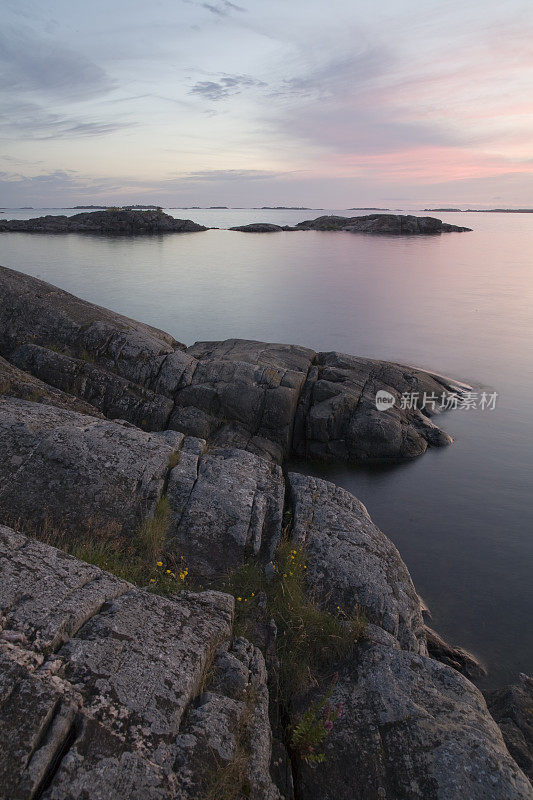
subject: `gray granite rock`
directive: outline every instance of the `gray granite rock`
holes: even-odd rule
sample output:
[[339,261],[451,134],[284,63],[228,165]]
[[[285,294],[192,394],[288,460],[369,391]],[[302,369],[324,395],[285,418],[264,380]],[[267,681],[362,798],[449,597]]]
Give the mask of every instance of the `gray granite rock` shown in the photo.
[[315,770],[301,762],[298,772],[299,797],[305,800],[423,800],[531,800],[533,793],[530,783],[508,753],[499,728],[488,712],[483,696],[468,680],[451,668],[424,656],[372,643],[357,645],[351,661],[340,674],[330,699],[331,705],[342,704],[343,712],[324,742],[325,761]]
[[[437,398],[437,411],[442,394],[462,392],[464,385],[409,367],[336,353],[318,353],[303,347],[233,339],[220,342],[200,342],[187,349],[168,334],[85,302],[39,280],[0,267],[0,353],[6,360],[58,389],[74,394],[112,418],[124,418],[148,430],[174,429],[221,446],[243,448],[279,463],[291,454],[329,460],[351,461],[407,458],[420,455],[429,445],[445,445],[452,440],[429,419],[431,412],[402,406],[401,393],[419,392],[419,405],[425,394]],[[375,399],[377,390],[390,392],[396,403],[383,411],[376,408]]]
[[157,381],[166,357],[178,350],[184,350],[185,346],[175,341],[169,334],[85,301],[47,283],[15,271],[2,267],[0,271],[0,353],[10,362],[12,353],[21,345],[27,343],[35,344],[91,363],[150,389]]
[[207,230],[207,228],[189,220],[177,219],[159,210],[149,210],[145,211],[135,210],[110,209],[102,211],[84,212],[69,216],[63,215],[48,215],[27,220],[0,220],[0,232],[8,231],[38,233],[84,233],[114,235],[149,235],[173,232],[194,232]]
[[254,555],[266,561],[270,560],[281,537],[285,487],[281,468],[253,454],[241,450],[218,448],[202,453],[193,440],[188,439],[181,453],[179,463],[172,469],[167,489],[172,515],[169,537],[191,567],[194,575],[207,580],[222,575],[229,569],[238,567],[245,558]]
[[[308,370],[315,355],[314,351],[297,346],[233,339],[219,342],[198,342],[186,352],[198,361],[189,385],[176,391],[175,406],[169,426],[211,439],[217,443],[244,447],[262,455],[273,455],[279,462],[290,453],[294,418],[299,398],[305,382]],[[202,427],[193,426],[196,419]]]
[[148,431],[165,430],[173,408],[173,401],[166,396],[147,389],[97,365],[87,358],[78,359],[32,343],[26,343],[17,348],[10,356],[13,364],[52,386],[83,400],[94,408],[99,408],[109,419],[125,419]]
[[[231,645],[233,598],[216,592],[183,593],[171,600],[151,595],[41,543],[0,526],[0,796],[10,800],[95,800],[205,800],[205,789],[222,768],[232,769],[234,757],[242,759],[239,767],[254,800],[279,800],[269,774],[271,741],[265,671],[261,654],[243,639]],[[224,760],[222,767],[216,757],[216,746]],[[196,768],[201,755],[204,769]]]
[[180,449],[184,438],[182,434],[172,431],[148,434],[129,424],[121,424],[42,404],[0,396],[0,521],[22,521],[31,528],[37,528],[46,522],[73,533],[96,527],[114,525],[116,530],[132,534],[141,518],[152,513],[168,479],[171,459]]
[[270,560],[280,539],[285,487],[280,467],[249,452],[232,448],[208,449],[205,442],[174,431],[146,433],[129,424],[90,417],[67,410],[6,397],[0,397],[0,450],[3,455],[0,465],[0,522],[19,522],[31,530],[39,530],[43,525],[55,527],[81,540],[88,535],[133,534],[143,518],[152,514],[161,495],[167,493],[170,510],[168,539],[184,558],[197,579],[212,579],[239,565],[246,556],[253,554],[265,560]]
[[[320,459],[355,462],[360,461],[412,458],[423,453],[429,445],[440,446],[450,443],[452,439],[431,421],[430,415],[438,413],[444,393],[445,402],[452,395],[460,396],[467,387],[452,380],[410,367],[332,352],[318,354],[313,363],[300,399],[295,421],[293,447],[296,455]],[[376,407],[377,391],[385,391],[393,397],[394,404],[383,410]],[[415,394],[417,407],[409,407],[410,396]],[[401,401],[403,394],[408,402]]]
[[102,413],[89,403],[72,394],[68,394],[41,380],[33,374],[23,371],[0,356],[0,395],[14,397],[32,402],[42,403],[76,411],[98,417],[102,417]]
[[425,628],[428,652],[431,657],[439,661],[452,667],[467,677],[473,680],[487,675],[487,670],[479,660],[472,654],[460,647],[450,645],[436,632],[426,625]]
[[373,523],[362,503],[345,490],[327,481],[295,473],[289,473],[288,478],[293,515],[292,539],[305,547],[308,560],[307,574],[309,591],[334,609],[338,606],[348,614],[358,607],[363,611],[368,621],[381,628],[397,640],[403,649],[427,654],[426,641],[420,601],[408,571],[395,546]]
[[488,707],[492,715],[499,725],[510,753],[527,776],[533,783],[533,678],[521,673],[518,683],[485,693]]

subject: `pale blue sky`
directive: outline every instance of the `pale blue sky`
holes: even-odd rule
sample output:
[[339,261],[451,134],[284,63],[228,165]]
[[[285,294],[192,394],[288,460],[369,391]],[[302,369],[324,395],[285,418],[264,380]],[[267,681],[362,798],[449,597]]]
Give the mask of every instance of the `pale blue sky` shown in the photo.
[[341,208],[366,204],[414,207],[433,204],[532,206],[533,138],[533,6],[530,1],[382,0],[376,4],[359,0],[289,1],[172,0],[92,2],[1,0],[0,61],[0,206],[146,202],[168,205],[303,205]]

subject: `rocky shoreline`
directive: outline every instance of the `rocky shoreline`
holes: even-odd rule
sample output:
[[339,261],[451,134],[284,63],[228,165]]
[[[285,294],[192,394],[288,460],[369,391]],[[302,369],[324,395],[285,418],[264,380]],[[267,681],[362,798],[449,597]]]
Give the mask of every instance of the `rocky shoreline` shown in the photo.
[[[257,800],[412,800],[512,800],[533,797],[533,790],[522,769],[531,774],[530,681],[489,698],[493,718],[482,695],[466,676],[476,677],[477,664],[467,653],[450,647],[424,625],[424,609],[402,557],[355,497],[330,482],[283,470],[289,456],[350,462],[414,457],[452,440],[421,411],[401,407],[403,392],[461,394],[465,385],[410,367],[288,345],[233,340],[183,345],[166,333],[94,305],[22,273],[0,267],[0,743],[0,796],[15,800],[135,799],[142,800],[222,800],[248,797]],[[332,638],[350,636],[355,613],[361,623],[349,647],[338,651],[288,698],[281,690],[283,620],[271,604],[272,587],[295,588],[290,576],[300,568],[312,613],[332,626]],[[139,528],[160,518],[164,506],[166,549],[183,560],[184,591],[155,594],[112,573],[113,553],[106,555],[107,572],[87,561],[96,531],[112,531],[125,548],[137,540]],[[383,412],[375,407],[375,394],[387,390],[397,402]],[[229,573],[244,582],[238,594],[223,587]],[[51,545],[50,530],[63,532],[65,548]],[[321,759],[311,759],[317,734],[321,734]],[[278,575],[284,552],[288,566]]]
[[[48,215],[27,220],[0,220],[0,232],[17,232],[53,234],[78,233],[112,235],[152,235],[175,232],[180,233],[201,232],[209,229],[190,220],[177,219],[159,210],[137,210],[107,209],[100,211],[84,212],[70,216],[60,215]],[[472,229],[448,224],[432,217],[419,217],[411,215],[373,214],[365,216],[351,217],[323,216],[299,223],[295,226],[281,226],[268,223],[256,223],[233,227],[228,230],[255,233],[310,230],[333,231],[345,231],[355,233],[399,235],[432,235],[448,232],[464,232]]]

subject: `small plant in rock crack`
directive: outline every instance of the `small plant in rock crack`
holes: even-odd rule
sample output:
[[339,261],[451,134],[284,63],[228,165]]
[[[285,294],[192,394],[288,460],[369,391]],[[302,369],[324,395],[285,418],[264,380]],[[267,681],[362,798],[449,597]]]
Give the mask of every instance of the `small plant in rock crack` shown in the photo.
[[336,721],[342,716],[343,710],[341,702],[333,706],[329,702],[335,683],[335,679],[322,699],[313,702],[303,714],[298,723],[294,725],[290,740],[291,750],[309,765],[315,766],[325,761],[325,754],[322,749],[324,742],[333,729]]

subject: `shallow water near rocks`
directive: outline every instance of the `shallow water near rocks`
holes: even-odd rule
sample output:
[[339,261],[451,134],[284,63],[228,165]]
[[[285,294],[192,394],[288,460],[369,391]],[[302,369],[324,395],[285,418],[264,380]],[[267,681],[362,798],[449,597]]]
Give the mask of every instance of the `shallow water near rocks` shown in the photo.
[[[456,439],[451,447],[431,451],[413,462],[382,467],[360,468],[295,464],[291,467],[328,478],[350,490],[366,504],[374,520],[397,545],[433,617],[432,624],[442,635],[476,653],[491,669],[487,685],[500,685],[515,679],[518,671],[533,673],[533,375],[533,214],[446,213],[438,214],[444,221],[473,228],[473,233],[453,233],[432,237],[382,237],[314,231],[252,234],[215,230],[202,233],[140,238],[114,238],[77,235],[0,234],[0,263],[44,279],[84,298],[162,328],[189,345],[195,341],[239,337],[301,344],[319,350],[334,350],[417,365],[470,383],[476,391],[498,392],[495,411],[463,410],[444,414],[436,421]],[[175,216],[222,228],[257,221],[291,224],[327,213],[323,211],[256,210],[171,210]],[[73,212],[5,210],[4,219]]]

